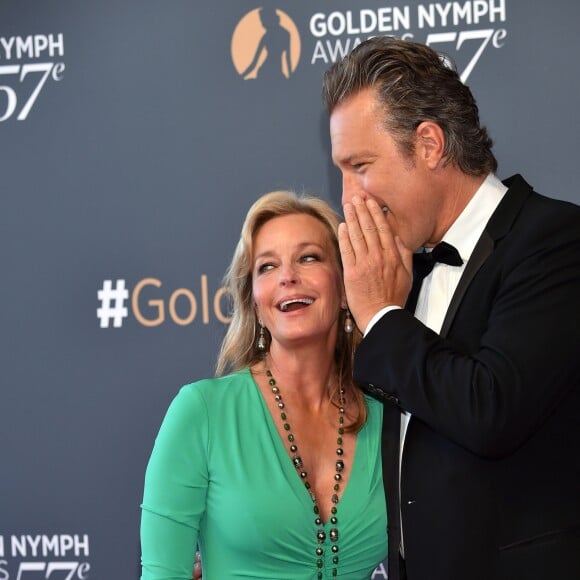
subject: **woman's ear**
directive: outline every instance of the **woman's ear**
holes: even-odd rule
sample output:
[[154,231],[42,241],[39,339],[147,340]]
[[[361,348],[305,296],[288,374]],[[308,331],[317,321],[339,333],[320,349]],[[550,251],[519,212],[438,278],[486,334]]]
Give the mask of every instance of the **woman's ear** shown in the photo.
[[258,307],[256,303],[254,303],[253,306],[255,316],[257,321],[260,326],[263,326],[262,321]]

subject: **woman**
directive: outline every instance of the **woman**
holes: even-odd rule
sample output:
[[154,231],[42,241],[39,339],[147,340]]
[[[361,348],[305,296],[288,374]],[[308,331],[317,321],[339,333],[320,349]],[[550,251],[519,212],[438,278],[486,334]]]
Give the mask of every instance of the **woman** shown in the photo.
[[233,297],[233,315],[217,363],[217,377],[184,386],[170,406],[159,433],[147,469],[141,522],[142,580],[191,579],[196,543],[201,550],[204,580],[222,580],[230,578],[305,579],[344,577],[353,580],[367,578],[386,555],[386,515],[380,457],[381,404],[364,396],[352,381],[352,355],[357,334],[345,302],[337,238],[338,217],[324,201],[287,192],[274,192],[261,197],[249,210],[225,283]]

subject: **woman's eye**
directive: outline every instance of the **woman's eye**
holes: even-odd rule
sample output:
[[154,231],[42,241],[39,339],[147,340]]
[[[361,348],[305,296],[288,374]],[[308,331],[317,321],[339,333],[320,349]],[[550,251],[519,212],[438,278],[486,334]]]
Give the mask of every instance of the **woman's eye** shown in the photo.
[[261,274],[270,270],[273,268],[274,268],[274,264],[270,263],[264,263],[259,266],[257,270],[259,274]]
[[320,261],[320,257],[318,255],[314,254],[310,254],[303,256],[301,259],[301,261],[307,263],[311,262]]

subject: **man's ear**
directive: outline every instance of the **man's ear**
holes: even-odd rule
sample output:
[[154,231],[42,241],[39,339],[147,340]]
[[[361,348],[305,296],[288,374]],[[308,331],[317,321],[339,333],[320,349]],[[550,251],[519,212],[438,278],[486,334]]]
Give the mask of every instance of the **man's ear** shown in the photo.
[[415,149],[416,159],[424,162],[428,168],[435,169],[440,166],[443,159],[445,146],[445,137],[442,129],[437,123],[430,121],[424,121],[416,128],[416,138]]

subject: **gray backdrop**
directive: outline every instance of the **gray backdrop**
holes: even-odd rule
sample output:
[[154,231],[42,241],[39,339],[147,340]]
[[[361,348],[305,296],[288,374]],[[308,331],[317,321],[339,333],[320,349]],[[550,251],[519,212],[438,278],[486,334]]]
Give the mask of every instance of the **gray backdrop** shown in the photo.
[[[340,207],[340,177],[329,161],[328,122],[320,101],[321,74],[336,56],[372,34],[394,34],[433,44],[455,59],[478,99],[482,118],[495,139],[500,178],[520,171],[541,193],[580,202],[576,186],[579,115],[580,5],[573,0],[544,1],[504,0],[446,2],[322,0],[295,2],[144,0],[57,1],[3,0],[0,4],[0,250],[2,259],[0,376],[0,580],[69,579],[125,580],[139,577],[139,509],[145,465],[166,406],[182,384],[213,374],[216,352],[225,329],[225,303],[220,294],[221,279],[236,242],[243,215],[256,196],[279,187],[316,192]],[[264,30],[271,55],[289,47],[290,64],[267,61],[248,80],[239,75],[250,64]],[[380,566],[373,578],[387,577]],[[256,10],[263,5],[264,27]]]

